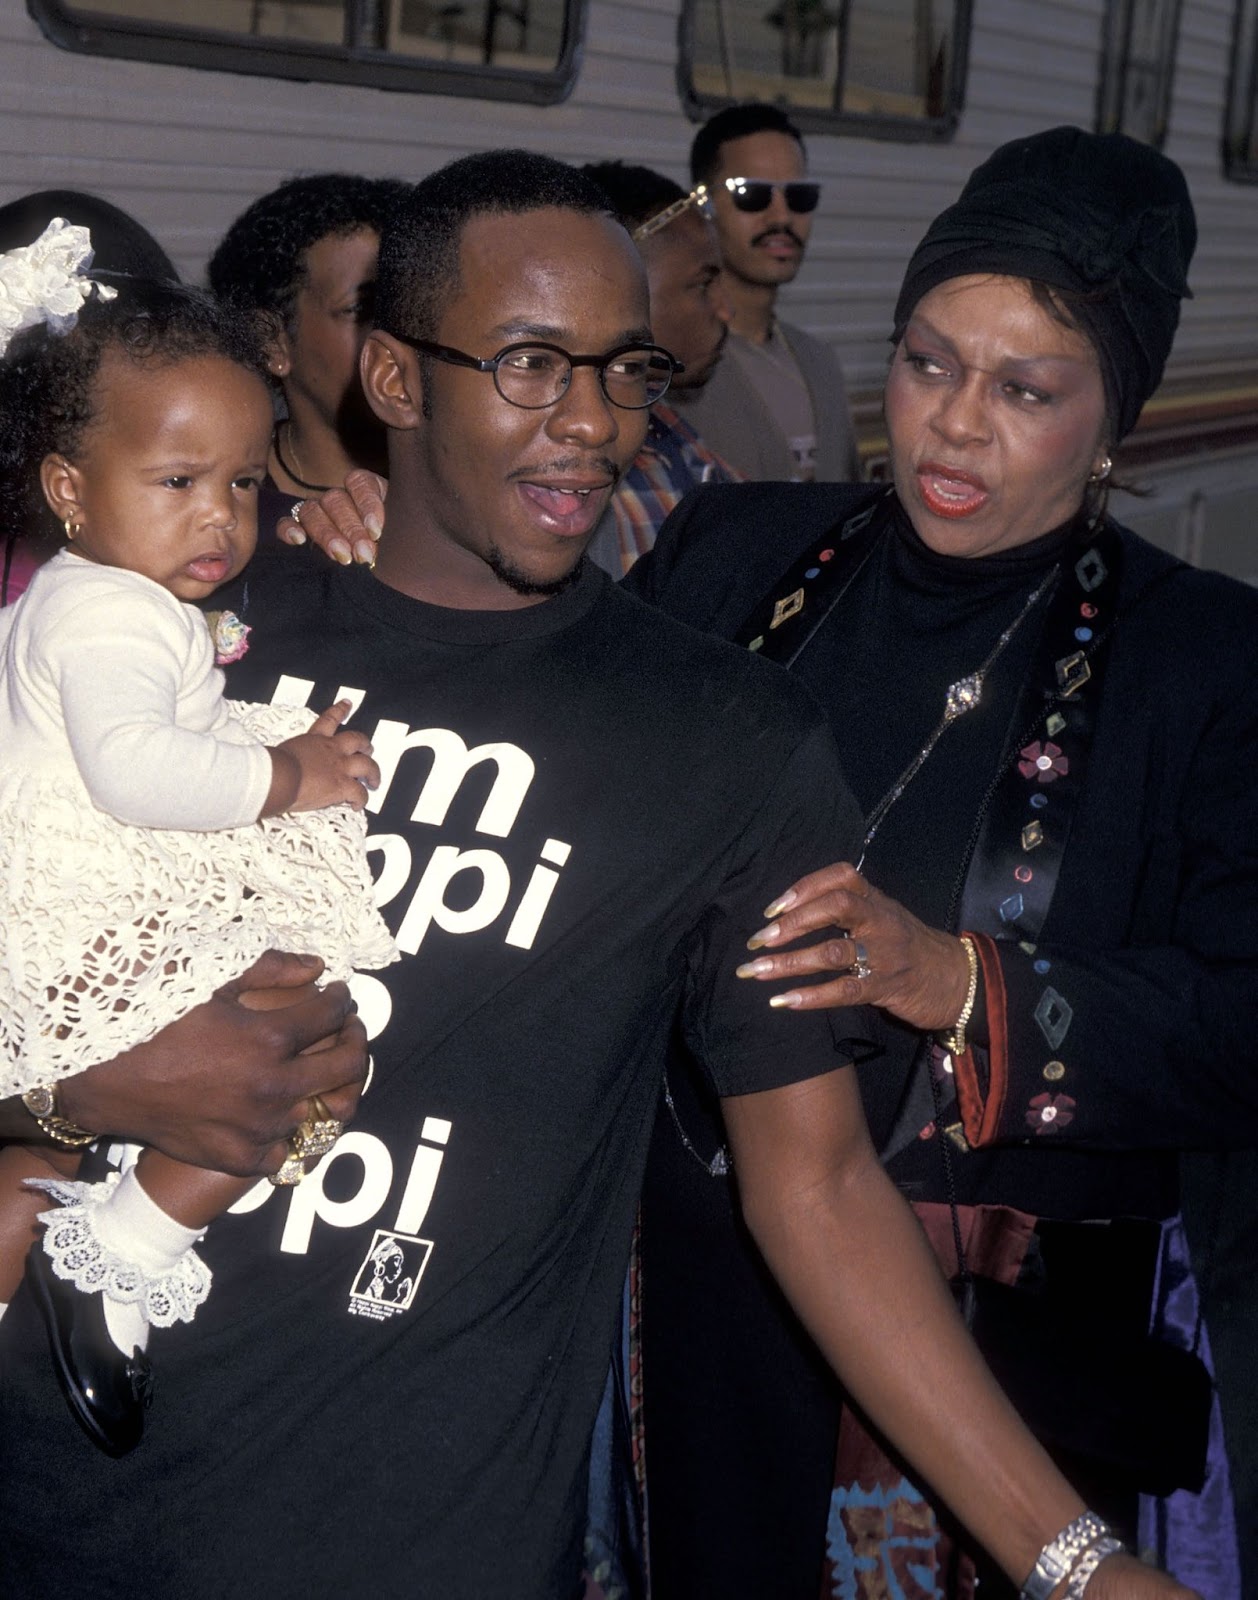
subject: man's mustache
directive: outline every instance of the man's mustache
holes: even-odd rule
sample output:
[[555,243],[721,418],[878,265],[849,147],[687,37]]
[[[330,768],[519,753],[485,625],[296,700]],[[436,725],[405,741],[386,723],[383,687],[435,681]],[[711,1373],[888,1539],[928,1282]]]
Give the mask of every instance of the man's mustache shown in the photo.
[[752,243],[755,245],[774,237],[782,237],[789,238],[800,249],[804,249],[804,242],[796,232],[788,225],[774,225],[753,237]]

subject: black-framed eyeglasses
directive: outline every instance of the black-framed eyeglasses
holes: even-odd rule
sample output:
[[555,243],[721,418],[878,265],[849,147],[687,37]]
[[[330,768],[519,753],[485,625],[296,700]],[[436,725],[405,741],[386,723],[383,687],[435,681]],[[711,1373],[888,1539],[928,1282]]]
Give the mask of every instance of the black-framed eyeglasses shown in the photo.
[[758,213],[768,209],[774,189],[782,192],[789,210],[796,214],[808,214],[815,210],[819,202],[821,183],[809,181],[795,181],[783,182],[748,178],[735,176],[724,179],[724,187],[730,195],[735,208],[745,213]]
[[665,348],[654,345],[625,344],[603,355],[575,355],[554,344],[532,341],[513,343],[489,358],[478,358],[448,346],[399,334],[395,335],[418,352],[450,364],[492,375],[499,395],[510,404],[527,410],[543,409],[557,403],[568,389],[574,367],[587,366],[595,368],[604,396],[614,407],[630,410],[648,409],[665,395],[674,376],[686,369]]

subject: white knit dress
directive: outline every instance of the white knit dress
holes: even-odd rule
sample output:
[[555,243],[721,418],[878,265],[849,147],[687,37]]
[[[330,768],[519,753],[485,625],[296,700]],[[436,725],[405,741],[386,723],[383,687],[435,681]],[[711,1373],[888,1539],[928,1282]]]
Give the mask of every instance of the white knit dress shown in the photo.
[[37,573],[23,599],[0,615],[0,1092],[4,1097],[110,1059],[177,1019],[270,948],[321,955],[331,977],[398,959],[374,902],[364,846],[365,819],[346,805],[254,822],[269,790],[272,763],[264,747],[309,729],[312,711],[227,702],[205,618],[152,581],[63,552]]

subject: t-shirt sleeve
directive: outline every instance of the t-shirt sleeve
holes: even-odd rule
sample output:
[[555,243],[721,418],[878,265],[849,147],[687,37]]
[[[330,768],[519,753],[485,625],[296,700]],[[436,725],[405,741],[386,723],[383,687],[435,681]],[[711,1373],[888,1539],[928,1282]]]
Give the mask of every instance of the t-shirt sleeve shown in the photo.
[[688,1048],[703,1065],[720,1096],[758,1092],[820,1075],[858,1059],[872,1036],[869,1014],[860,1008],[802,1013],[768,1005],[771,995],[791,987],[737,978],[736,967],[750,958],[745,941],[765,923],[764,908],[796,879],[831,862],[856,859],[861,831],[860,813],[840,770],[831,735],[820,723],[802,738],[730,853],[726,876],[687,949],[688,973],[681,1028]]
[[[40,642],[46,668],[56,686],[71,752],[94,804],[129,825],[210,831],[255,822],[270,790],[270,754],[260,745],[229,742],[212,731],[196,731],[178,725],[180,684],[189,664],[190,643],[181,618],[155,597],[129,596],[124,604],[115,595],[91,596],[52,619]],[[207,680],[206,697],[212,703],[213,687]]]

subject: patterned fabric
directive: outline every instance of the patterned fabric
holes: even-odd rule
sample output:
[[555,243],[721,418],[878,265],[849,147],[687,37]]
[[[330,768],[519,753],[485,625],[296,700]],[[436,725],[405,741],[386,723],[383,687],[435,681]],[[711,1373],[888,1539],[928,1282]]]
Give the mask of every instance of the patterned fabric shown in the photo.
[[689,490],[706,483],[731,483],[741,481],[741,475],[703,444],[695,430],[667,405],[660,403],[651,409],[646,441],[619,484],[612,502],[623,572],[628,572],[638,557],[650,550],[665,519]]

